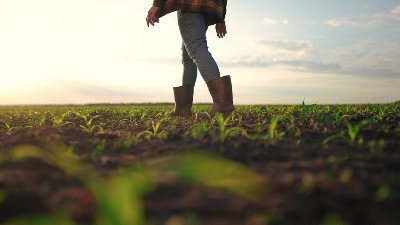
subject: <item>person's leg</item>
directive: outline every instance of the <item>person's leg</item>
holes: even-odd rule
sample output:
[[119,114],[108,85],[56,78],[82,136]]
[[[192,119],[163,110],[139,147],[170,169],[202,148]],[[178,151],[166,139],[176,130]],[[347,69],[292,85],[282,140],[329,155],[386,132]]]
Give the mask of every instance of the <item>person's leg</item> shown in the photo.
[[[206,23],[204,15],[200,13],[195,13],[182,11],[178,11],[178,22],[180,31],[185,49],[187,54],[192,60],[192,61],[197,67],[205,82],[210,82],[208,81],[214,80],[220,77],[220,72],[217,64],[208,49],[206,33],[208,27]],[[188,78],[189,81],[193,82],[193,73],[191,70],[191,79]]]
[[183,86],[188,85],[194,86],[196,82],[197,76],[197,71],[198,69],[192,58],[188,55],[184,42],[182,42],[182,57],[183,71],[182,84]]
[[213,117],[217,113],[222,113],[224,117],[228,117],[234,110],[233,102],[232,87],[230,76],[220,77],[220,71],[214,59],[208,49],[206,35],[207,27],[204,14],[178,11],[178,19],[179,27],[183,41],[183,44],[189,57],[193,60],[193,62],[197,67],[207,85],[213,100],[213,105],[211,109],[208,113],[198,113],[196,117],[205,118],[209,116]]

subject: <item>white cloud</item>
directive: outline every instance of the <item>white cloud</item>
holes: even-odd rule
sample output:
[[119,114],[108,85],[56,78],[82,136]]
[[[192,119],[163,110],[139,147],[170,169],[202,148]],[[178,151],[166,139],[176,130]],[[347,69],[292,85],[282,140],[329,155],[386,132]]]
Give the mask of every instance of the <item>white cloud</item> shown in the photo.
[[261,22],[261,24],[268,26],[278,25],[281,24],[285,25],[289,23],[288,22],[287,20],[281,20],[269,18],[263,18]]
[[326,24],[333,27],[338,27],[347,25],[349,26],[365,28],[369,28],[378,26],[384,22],[384,20],[379,16],[373,16],[375,17],[370,17],[350,18],[335,18],[327,21]]
[[355,26],[359,26],[360,23],[353,18],[333,18],[325,23],[333,27],[337,27],[346,25]]
[[400,20],[400,5],[399,5],[393,9],[389,14],[389,18],[390,16],[391,18],[396,20]]
[[261,40],[257,42],[257,43],[261,45],[275,50],[282,51],[287,51],[291,52],[304,53],[312,49],[313,45],[310,43],[303,41],[280,40],[279,41],[271,40]]
[[322,49],[312,43],[306,41],[288,40],[284,41],[268,40],[257,40],[256,47],[262,45],[266,49],[255,54],[241,55],[221,62],[222,66],[237,68],[270,68],[299,73],[304,72],[315,74],[333,74],[357,77],[362,78],[379,79],[400,78],[400,51],[400,47],[399,43],[383,43],[369,39],[365,39],[351,45],[329,50]]
[[399,43],[395,43],[391,42],[383,43],[380,41],[375,41],[371,39],[364,39],[352,45],[341,47],[329,51],[325,51],[321,54],[327,62],[340,64],[342,67],[341,73],[347,75],[352,75],[367,78],[375,78],[380,79],[385,78],[400,78],[400,66],[398,62],[400,61],[400,47]]
[[334,27],[347,26],[345,25],[350,26],[364,28],[371,28],[376,27],[382,24],[386,21],[391,20],[400,20],[400,5],[390,10],[392,11],[381,13],[377,13],[369,16],[365,16],[346,18],[334,18],[327,21],[326,22],[327,25]]
[[340,72],[342,68],[341,64],[325,62],[321,61],[304,59],[275,59],[270,56],[266,55],[260,56],[244,56],[235,58],[221,63],[222,66],[231,67],[238,67],[261,68],[278,68],[282,70],[296,72],[327,73]]

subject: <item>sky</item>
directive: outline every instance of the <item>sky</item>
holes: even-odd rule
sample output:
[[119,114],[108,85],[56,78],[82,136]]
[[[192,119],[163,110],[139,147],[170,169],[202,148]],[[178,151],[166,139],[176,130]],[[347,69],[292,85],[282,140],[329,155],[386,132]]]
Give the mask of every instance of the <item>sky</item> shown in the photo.
[[[234,104],[300,104],[305,99],[305,103],[332,104],[369,103],[388,103],[400,100],[400,0],[255,0],[249,1],[229,0],[226,20],[228,35],[220,40],[216,35],[214,27],[210,27],[207,33],[209,49],[220,67],[221,75],[232,75]],[[182,73],[181,54],[181,41],[175,12],[162,17],[155,27],[147,27],[145,20],[148,11],[152,4],[152,0],[0,0],[0,105],[31,104],[59,104],[173,102],[173,87],[180,86]],[[195,89],[194,102],[212,102],[205,83],[199,74]]]

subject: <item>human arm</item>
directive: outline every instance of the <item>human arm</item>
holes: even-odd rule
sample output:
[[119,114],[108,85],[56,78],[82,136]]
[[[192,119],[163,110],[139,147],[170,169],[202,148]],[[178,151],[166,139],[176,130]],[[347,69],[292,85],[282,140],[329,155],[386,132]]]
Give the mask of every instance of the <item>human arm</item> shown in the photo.
[[215,27],[217,35],[220,38],[224,38],[227,33],[226,25],[225,21],[221,21],[223,22],[216,23]]
[[225,20],[227,8],[227,0],[223,1],[223,10],[222,21],[217,23],[216,23],[215,27],[217,34],[218,37],[220,38],[224,38],[227,33],[226,25]]
[[150,23],[153,27],[154,26],[156,22],[157,24],[159,21],[159,12],[160,8],[154,4],[149,10],[146,19],[147,26],[149,27]]

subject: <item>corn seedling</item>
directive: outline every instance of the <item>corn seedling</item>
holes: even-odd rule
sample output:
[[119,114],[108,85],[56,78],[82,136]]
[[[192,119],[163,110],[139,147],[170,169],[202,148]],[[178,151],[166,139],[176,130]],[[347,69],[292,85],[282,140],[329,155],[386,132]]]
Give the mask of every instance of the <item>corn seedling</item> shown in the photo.
[[386,119],[391,115],[395,113],[391,112],[387,112],[388,108],[381,105],[379,105],[377,109],[378,111],[374,117],[374,120],[377,121],[382,121]]
[[343,112],[342,108],[339,107],[335,109],[334,116],[334,122],[337,123],[338,123],[347,118],[349,118],[352,116],[350,115],[343,115]]
[[120,138],[115,141],[114,146],[119,149],[127,149],[129,148],[137,142],[139,138],[142,134],[143,133],[140,133],[134,136],[133,137],[131,133],[124,135],[124,138]]
[[106,147],[106,141],[107,140],[103,139],[101,140],[97,143],[96,144],[91,154],[93,158],[94,157],[98,157],[105,151]]
[[202,138],[208,133],[209,127],[207,122],[204,121],[197,124],[191,129],[190,133],[193,138],[197,139]]
[[380,152],[382,152],[385,146],[385,143],[384,139],[379,139],[381,140],[372,140],[367,142],[367,146],[369,147],[371,153]]
[[4,125],[3,126],[6,130],[6,132],[11,132],[11,131],[16,129],[16,127],[11,126],[10,123],[4,122],[3,121]]
[[273,143],[280,140],[285,134],[285,132],[279,132],[277,128],[278,122],[281,117],[280,116],[276,116],[271,119],[270,124],[268,128],[267,140],[271,141]]
[[360,135],[360,129],[364,126],[371,124],[371,120],[364,120],[354,125],[347,121],[346,120],[347,132],[343,131],[342,131],[327,138],[323,141],[323,144],[327,144],[334,139],[339,138],[344,140],[348,143],[353,147],[357,145],[359,141],[360,143],[363,141],[361,136]]
[[98,115],[92,116],[91,117],[89,112],[85,113],[84,114],[81,110],[80,112],[76,112],[75,115],[83,119],[85,123],[84,125],[80,125],[80,126],[83,130],[91,133],[97,129],[100,131],[102,131],[103,130],[101,126],[93,124],[93,119],[94,119],[100,116]]
[[301,119],[302,121],[306,121],[309,117],[309,113],[310,111],[315,109],[317,106],[317,104],[315,103],[311,105],[306,105],[305,103],[305,99],[304,97],[301,107],[301,115],[300,113]]
[[26,126],[27,128],[31,128],[41,126],[45,123],[46,117],[43,115],[37,112],[27,112],[27,115],[24,116],[27,121],[25,122],[27,123]]
[[281,117],[282,116],[275,116],[273,117],[272,117],[268,127],[268,131],[267,134],[263,135],[261,135],[257,134],[252,136],[252,139],[256,140],[260,140],[267,141],[271,144],[275,144],[275,143],[283,138],[286,133],[284,132],[279,132],[277,128],[278,128],[278,122]]
[[245,136],[247,136],[247,133],[243,128],[239,127],[234,127],[228,128],[228,123],[231,118],[230,117],[224,118],[223,114],[221,113],[217,113],[215,116],[216,119],[218,124],[218,129],[214,132],[216,133],[212,133],[212,137],[216,140],[220,142],[224,142],[230,134],[235,133],[240,133]]
[[142,113],[141,111],[136,109],[131,109],[133,110],[128,111],[128,117],[130,121],[132,121],[137,118],[143,119],[145,117],[146,113],[146,112],[143,111]]
[[164,119],[160,119],[156,124],[153,120],[151,123],[151,129],[147,130],[143,132],[144,135],[149,138],[154,137],[159,138],[163,138],[165,135],[166,134],[165,131],[161,131],[160,128],[161,124],[163,123]]
[[65,117],[67,117],[69,115],[69,111],[65,113],[60,116],[53,116],[52,120],[53,124],[53,127],[60,127],[66,125],[71,123],[69,122],[64,121]]

